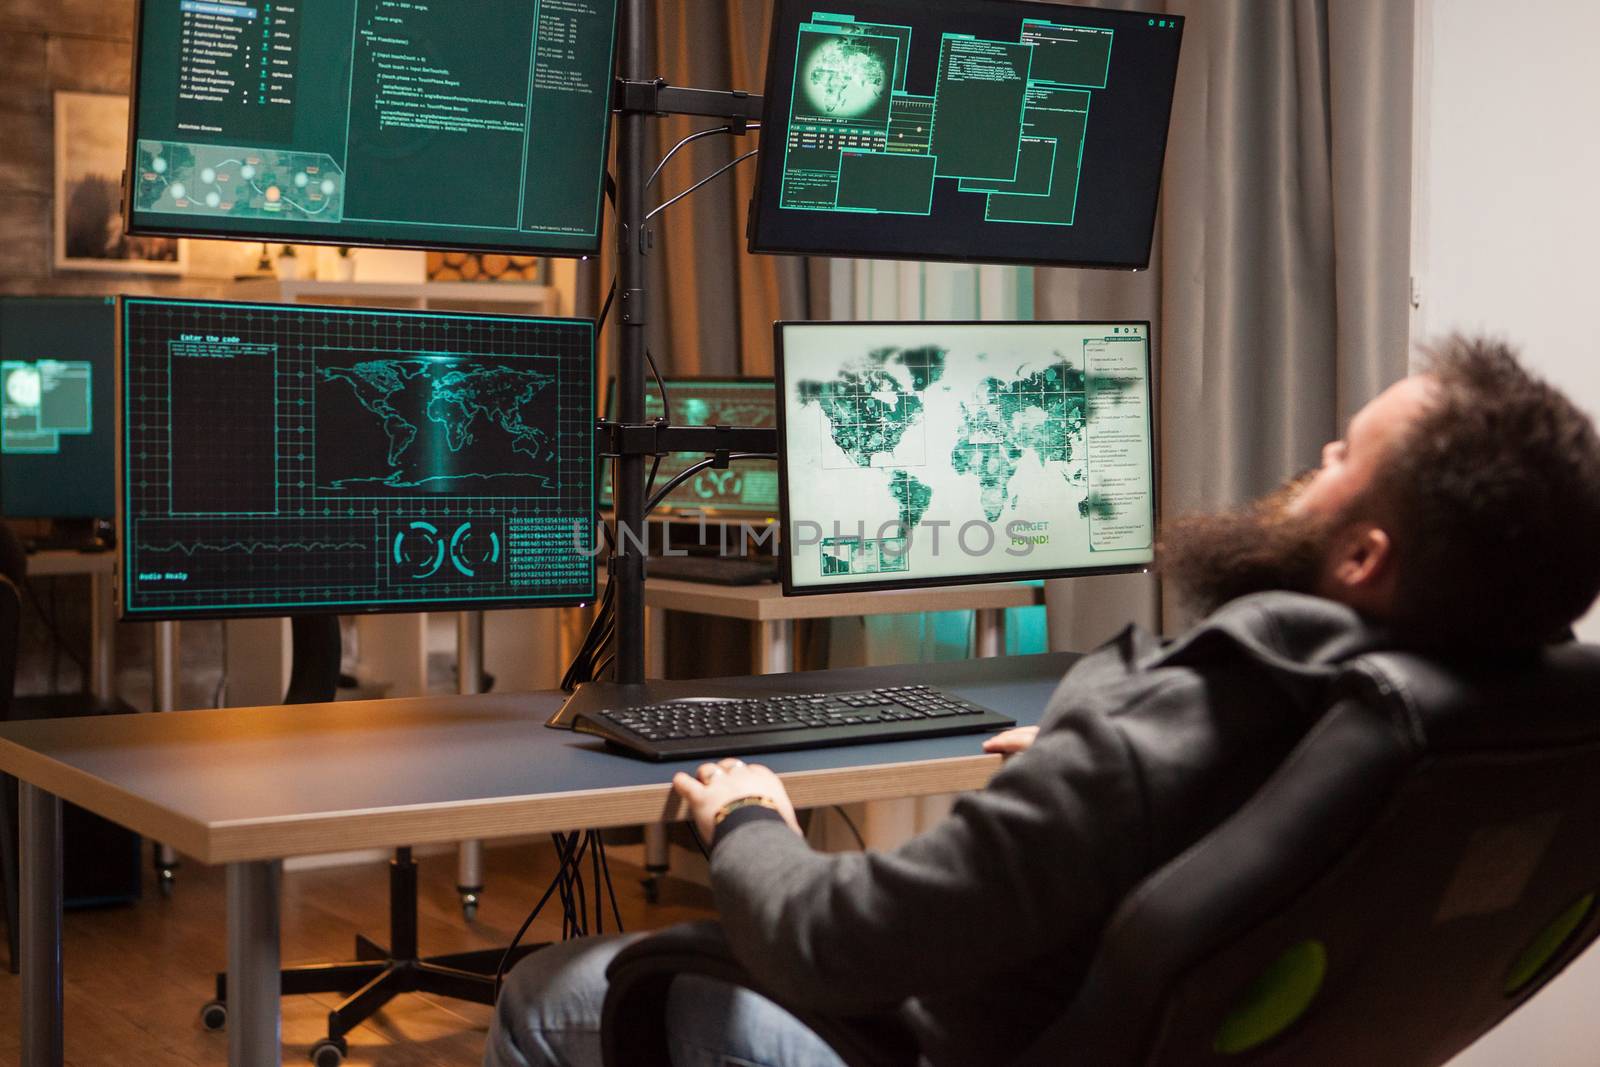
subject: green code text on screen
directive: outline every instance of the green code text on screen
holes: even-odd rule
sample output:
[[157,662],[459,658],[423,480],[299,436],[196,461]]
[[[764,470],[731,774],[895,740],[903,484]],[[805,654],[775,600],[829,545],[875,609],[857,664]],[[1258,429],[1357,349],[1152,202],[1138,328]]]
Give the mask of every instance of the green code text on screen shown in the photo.
[[134,115],[128,178],[130,226],[132,232],[568,254],[597,252],[616,31],[615,0],[145,0],[139,14]]
[[750,246],[757,251],[1138,267],[1147,263],[1181,34],[1181,20],[1110,10],[991,0],[779,0],[774,20],[763,131],[763,158]]

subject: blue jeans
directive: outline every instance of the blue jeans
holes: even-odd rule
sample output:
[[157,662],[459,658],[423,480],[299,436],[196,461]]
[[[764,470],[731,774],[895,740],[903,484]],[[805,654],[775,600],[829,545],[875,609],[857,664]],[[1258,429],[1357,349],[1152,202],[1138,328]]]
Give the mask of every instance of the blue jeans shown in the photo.
[[[502,989],[488,1037],[484,1067],[602,1067],[599,1020],[606,991],[605,971],[613,957],[638,936],[609,935],[578,939],[550,946],[527,957],[510,972]],[[674,1067],[843,1067],[841,1061],[819,1038],[787,1012],[753,992],[693,975],[675,980],[668,994],[668,1036]]]

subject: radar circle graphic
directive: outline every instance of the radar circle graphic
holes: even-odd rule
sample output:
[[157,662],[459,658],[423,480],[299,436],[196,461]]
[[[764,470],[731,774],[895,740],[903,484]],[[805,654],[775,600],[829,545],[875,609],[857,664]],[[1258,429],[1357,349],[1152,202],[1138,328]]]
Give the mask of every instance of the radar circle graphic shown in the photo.
[[392,547],[393,560],[402,573],[415,580],[425,580],[436,574],[443,566],[446,556],[447,546],[437,527],[424,521],[415,521],[406,529],[396,534]]
[[472,522],[467,522],[459,526],[450,538],[449,547],[450,560],[453,567],[466,577],[474,577],[479,569],[499,562],[501,549],[499,536],[496,531],[474,530]]

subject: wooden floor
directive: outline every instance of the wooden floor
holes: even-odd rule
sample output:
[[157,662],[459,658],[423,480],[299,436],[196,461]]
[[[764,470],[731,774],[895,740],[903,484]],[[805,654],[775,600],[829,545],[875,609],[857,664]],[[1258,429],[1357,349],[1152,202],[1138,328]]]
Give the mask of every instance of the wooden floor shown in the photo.
[[[180,869],[175,894],[168,900],[154,892],[147,872],[145,898],[134,907],[68,912],[65,919],[66,1062],[73,1067],[128,1067],[132,1065],[213,1065],[226,1063],[227,1034],[206,1032],[199,1024],[199,1007],[212,996],[213,972],[225,965],[224,870],[188,863]],[[454,854],[421,858],[420,943],[425,955],[506,944],[555,872],[554,852],[546,845],[486,850],[487,887],[476,923],[467,926],[457,904]],[[282,953],[285,964],[349,958],[356,931],[386,943],[388,872],[384,864],[364,864],[284,875]],[[480,1064],[490,1008],[422,995],[403,996],[350,1035],[350,1064],[395,1067]],[[610,862],[622,917],[628,930],[641,930],[711,915],[710,891],[686,881],[665,879],[659,905],[644,902],[639,869],[615,859]],[[305,1063],[310,1047],[326,1034],[326,1013],[337,1001],[331,997],[285,997],[283,1004],[284,1064]],[[0,1062],[15,1062],[18,1051],[19,980],[0,969]],[[527,936],[530,941],[554,940],[560,933],[559,911],[549,906]]]

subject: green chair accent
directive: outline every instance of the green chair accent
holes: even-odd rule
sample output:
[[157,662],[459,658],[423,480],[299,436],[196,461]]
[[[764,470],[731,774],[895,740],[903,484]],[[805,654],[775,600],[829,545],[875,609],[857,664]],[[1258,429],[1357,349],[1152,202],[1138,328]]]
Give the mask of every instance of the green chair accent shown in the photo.
[[1506,996],[1513,997],[1529,986],[1551,960],[1565,949],[1593,912],[1597,894],[1590,892],[1581,898],[1543,929],[1515,960],[1503,987]]
[[1277,1037],[1305,1015],[1322,987],[1327,968],[1327,953],[1323,942],[1308,939],[1289,948],[1258,977],[1220,1026],[1213,1044],[1214,1052],[1226,1055],[1236,1055],[1256,1048]]

